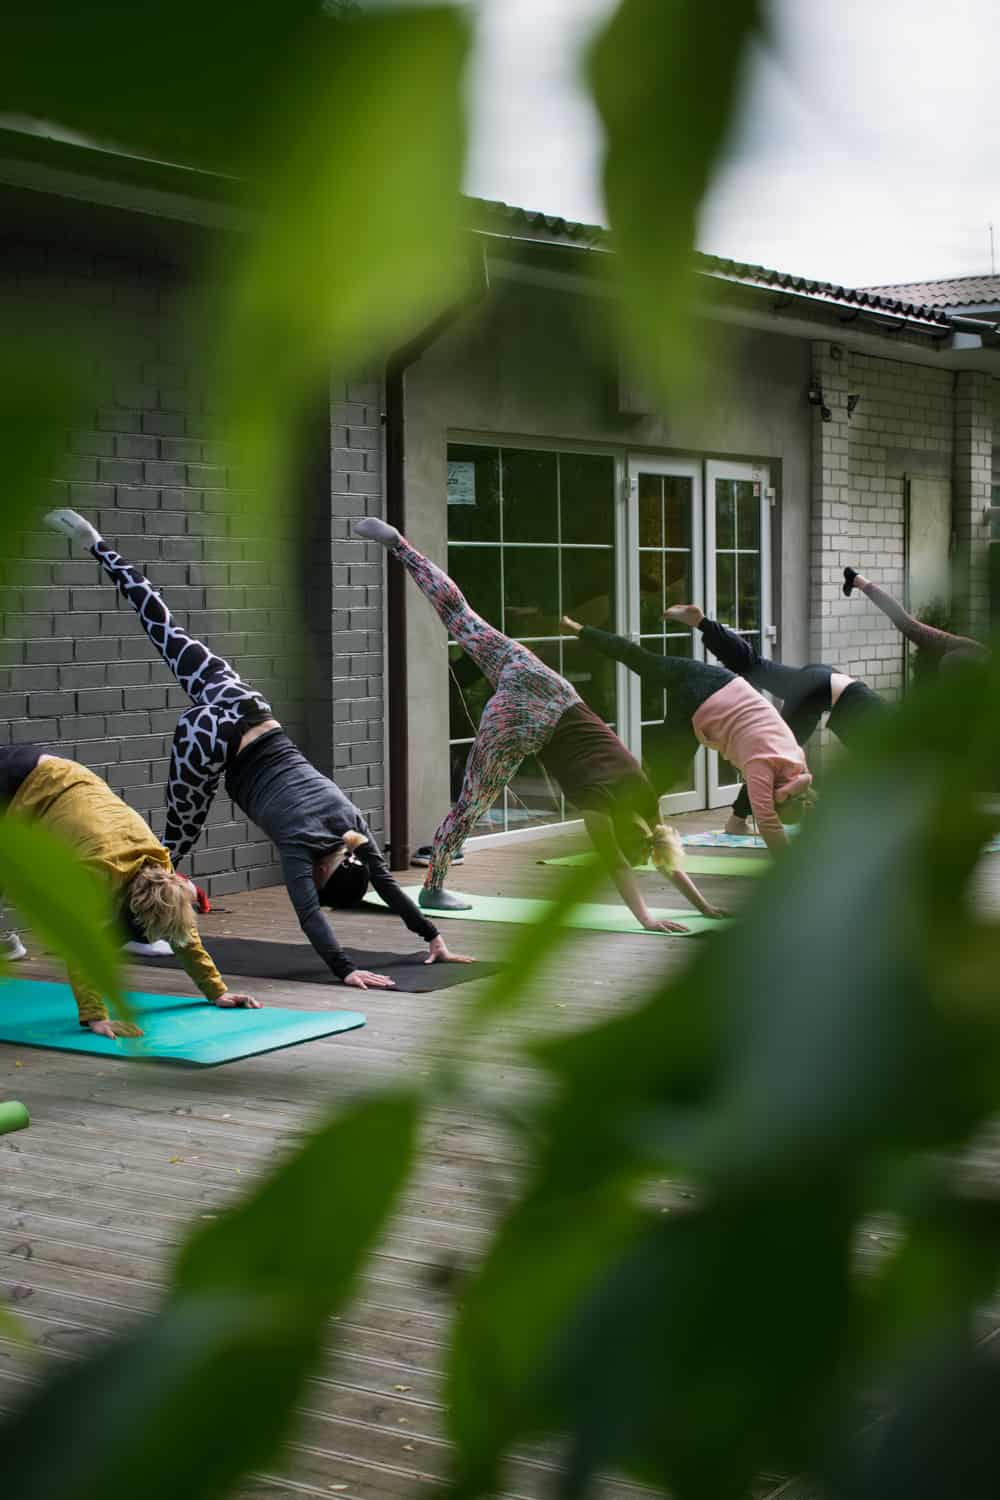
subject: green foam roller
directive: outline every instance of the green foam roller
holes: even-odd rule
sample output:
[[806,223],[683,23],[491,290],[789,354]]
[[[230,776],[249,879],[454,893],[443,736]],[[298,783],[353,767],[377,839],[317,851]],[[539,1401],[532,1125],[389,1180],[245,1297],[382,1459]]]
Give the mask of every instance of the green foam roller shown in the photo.
[[0,1103],[0,1135],[14,1132],[28,1127],[30,1120],[28,1110],[22,1103],[14,1101]]

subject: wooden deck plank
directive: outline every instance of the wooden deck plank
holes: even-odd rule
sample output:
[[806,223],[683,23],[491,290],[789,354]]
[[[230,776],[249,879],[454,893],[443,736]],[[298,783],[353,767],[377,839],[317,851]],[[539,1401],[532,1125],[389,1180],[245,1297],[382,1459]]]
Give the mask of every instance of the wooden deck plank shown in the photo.
[[[319,1117],[389,1083],[426,1081],[455,1048],[455,1020],[490,981],[477,980],[437,994],[348,995],[336,985],[263,982],[247,987],[275,1006],[365,1009],[369,1024],[361,1031],[214,1069],[195,1070],[0,1045],[0,1097],[22,1098],[33,1115],[29,1131],[0,1139],[0,1285],[44,1359],[32,1364],[12,1341],[0,1337],[0,1409],[21,1398],[40,1368],[76,1357],[147,1315],[156,1305],[178,1246],[191,1227],[208,1221],[288,1153]],[[574,931],[556,959],[531,981],[522,1012],[503,1019],[474,1051],[465,1094],[436,1101],[424,1125],[414,1177],[304,1393],[295,1441],[273,1471],[245,1480],[235,1500],[293,1500],[335,1493],[347,1500],[410,1500],[439,1485],[449,1466],[440,1383],[455,1295],[439,1270],[474,1264],[499,1213],[515,1194],[526,1167],[524,1147],[507,1120],[541,1087],[541,1077],[519,1049],[526,1039],[581,1028],[633,1006],[666,974],[691,961],[696,943]],[[548,853],[569,853],[571,842],[557,834],[539,843],[471,852],[453,885],[486,894],[553,895],[563,873],[536,863]],[[301,940],[283,889],[230,897],[202,923],[204,932]],[[540,1443],[512,1457],[502,1495],[537,1500],[555,1492],[558,1445]],[[345,945],[410,953],[418,945],[395,919],[359,911],[337,921]],[[448,933],[455,946],[489,960],[506,956],[513,930],[472,922]],[[129,974],[135,988],[186,994],[185,976],[136,966]],[[707,880],[706,889],[730,906],[751,898],[753,882]],[[649,1492],[616,1478],[603,1487],[610,1500],[635,1500]],[[52,960],[35,957],[19,970],[27,977],[62,977]],[[647,895],[667,905],[655,876],[642,876]],[[617,900],[609,886],[597,899]]]

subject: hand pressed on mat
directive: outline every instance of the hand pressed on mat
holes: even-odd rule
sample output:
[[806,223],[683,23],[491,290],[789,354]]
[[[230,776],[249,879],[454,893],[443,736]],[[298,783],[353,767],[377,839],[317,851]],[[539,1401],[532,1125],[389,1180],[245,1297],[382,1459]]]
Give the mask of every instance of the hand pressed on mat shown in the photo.
[[448,949],[443,938],[439,934],[429,945],[428,957],[423,961],[424,965],[431,965],[438,962],[449,963],[467,964],[475,962],[474,958],[466,955],[454,954]]
[[263,1008],[263,1002],[247,994],[227,991],[222,995],[210,1002],[220,1008],[239,1008],[254,1009]]
[[85,1023],[92,1032],[113,1040],[120,1038],[138,1038],[144,1035],[143,1030],[135,1024],[123,1021],[105,1018]]
[[354,970],[344,978],[343,983],[347,986],[364,990],[371,989],[396,989],[395,982],[387,976],[377,974],[363,970]]

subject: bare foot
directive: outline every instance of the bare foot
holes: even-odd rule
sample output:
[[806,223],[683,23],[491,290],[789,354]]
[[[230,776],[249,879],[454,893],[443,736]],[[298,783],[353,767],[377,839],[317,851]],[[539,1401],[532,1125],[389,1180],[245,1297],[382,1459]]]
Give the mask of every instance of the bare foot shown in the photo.
[[748,820],[732,815],[727,819],[724,829],[725,833],[736,836],[746,836],[750,835],[751,831]]
[[670,605],[664,612],[663,618],[680,621],[693,629],[698,627],[705,617],[703,612],[697,605],[691,604]]

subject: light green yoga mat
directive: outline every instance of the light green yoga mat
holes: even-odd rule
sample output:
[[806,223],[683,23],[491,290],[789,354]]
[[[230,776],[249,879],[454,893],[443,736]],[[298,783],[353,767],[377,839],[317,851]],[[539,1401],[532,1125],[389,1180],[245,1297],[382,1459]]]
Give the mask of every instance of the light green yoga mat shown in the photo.
[[[458,911],[425,910],[427,917],[436,923],[440,919],[458,919],[515,924],[529,924],[543,921],[551,911],[554,903],[545,900],[473,895],[453,889],[452,893],[472,902],[471,909]],[[576,929],[647,935],[662,938],[670,935],[659,931],[648,934],[624,905],[584,903],[574,908],[565,920],[565,926]],[[682,923],[689,930],[675,936],[695,936],[724,925],[726,920],[707,918],[692,909],[668,910],[651,908],[651,915],[658,919],[668,919]],[[407,891],[415,900],[420,888],[412,885]],[[377,896],[370,899],[382,904]]]
[[[768,859],[719,856],[686,855],[683,869],[690,875],[743,876],[760,876],[771,866]],[[582,866],[594,857],[584,851],[583,853],[538,861],[543,865],[564,866]],[[652,872],[655,868],[650,862],[635,868],[640,871]]]

